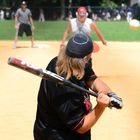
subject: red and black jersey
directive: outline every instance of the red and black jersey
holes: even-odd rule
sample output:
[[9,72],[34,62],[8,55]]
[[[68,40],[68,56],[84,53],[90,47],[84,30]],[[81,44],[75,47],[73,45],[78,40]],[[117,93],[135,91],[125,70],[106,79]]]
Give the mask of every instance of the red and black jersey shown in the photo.
[[[36,119],[34,127],[34,136],[35,140],[90,140],[90,131],[89,131],[84,134],[80,134],[76,132],[77,129],[81,127],[84,121],[84,117],[92,108],[92,106],[89,99],[89,95],[86,93],[82,93],[79,91],[75,89],[62,85],[46,80],[42,79],[38,95],[38,101]],[[78,80],[74,77],[71,77],[69,80],[74,83],[78,85],[87,89],[88,89],[85,83],[91,78],[92,78],[96,79],[97,77],[92,69],[90,64],[87,64],[85,68],[85,74],[82,80]],[[57,58],[53,58],[49,64],[48,63],[47,70],[48,70],[55,73],[55,69]]]

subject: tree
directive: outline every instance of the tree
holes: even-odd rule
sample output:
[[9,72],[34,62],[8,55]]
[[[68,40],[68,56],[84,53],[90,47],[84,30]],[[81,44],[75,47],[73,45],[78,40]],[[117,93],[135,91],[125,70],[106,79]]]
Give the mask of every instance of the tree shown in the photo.
[[65,0],[60,0],[60,5],[61,3],[60,7],[61,5],[61,15],[60,19],[64,19],[65,17]]
[[1,6],[10,6],[11,4],[11,0],[1,0],[0,3]]
[[105,8],[113,9],[117,7],[117,4],[111,0],[103,0],[101,4],[102,7]]

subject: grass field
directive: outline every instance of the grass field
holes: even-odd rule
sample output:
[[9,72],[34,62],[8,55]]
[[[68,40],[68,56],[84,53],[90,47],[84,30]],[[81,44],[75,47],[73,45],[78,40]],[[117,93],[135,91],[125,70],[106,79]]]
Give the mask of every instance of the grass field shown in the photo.
[[[133,30],[129,29],[128,23],[125,21],[100,21],[96,22],[97,25],[103,34],[106,40],[111,41],[140,41],[140,36],[139,38],[140,33],[140,29],[138,30]],[[36,21],[35,20],[35,24],[36,30],[35,28],[34,36],[35,40],[61,40],[62,38],[63,33],[66,27],[67,27],[68,21],[47,21],[43,23]],[[0,21],[0,40],[13,40],[15,35],[14,22],[13,20],[3,20],[5,21]],[[95,33],[93,33],[91,34],[92,38],[95,38],[95,40],[98,40],[97,35],[96,37]],[[28,38],[25,36],[20,40],[25,40]]]
[[[47,21],[43,23],[35,22],[36,29],[35,32],[35,44],[40,45],[47,45],[47,47],[41,48],[31,48],[30,41],[23,41],[28,40],[25,36],[19,43],[17,49],[12,48],[14,36],[15,36],[14,21],[8,20],[6,21],[0,21],[0,111],[1,109],[0,118],[0,136],[1,140],[33,140],[33,127],[36,113],[37,101],[37,97],[41,78],[15,68],[7,64],[7,59],[11,56],[24,60],[30,63],[43,68],[48,64],[53,57],[57,55],[60,48],[61,39],[64,31],[67,25],[68,21]],[[110,109],[108,107],[95,126],[91,130],[91,134],[92,140],[140,140],[140,120],[139,122],[140,114],[140,88],[139,84],[140,80],[140,33],[140,29],[136,31],[130,30],[126,21],[116,22],[105,22],[97,22],[97,25],[100,29],[108,42],[108,46],[105,46],[99,41],[96,42],[99,43],[100,49],[99,53],[94,53],[92,57],[94,70],[99,77],[104,81],[111,87],[112,91],[116,92],[123,100],[124,106],[122,110]],[[96,103],[95,98],[91,97],[92,102],[94,107]],[[91,37],[95,37],[95,40],[98,40],[96,35],[92,33]]]

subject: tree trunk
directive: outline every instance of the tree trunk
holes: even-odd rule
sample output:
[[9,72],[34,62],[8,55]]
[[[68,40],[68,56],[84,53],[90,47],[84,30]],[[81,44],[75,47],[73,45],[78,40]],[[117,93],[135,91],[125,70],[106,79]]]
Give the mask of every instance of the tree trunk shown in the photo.
[[61,14],[60,19],[64,19],[65,17],[65,0],[60,0],[61,8]]

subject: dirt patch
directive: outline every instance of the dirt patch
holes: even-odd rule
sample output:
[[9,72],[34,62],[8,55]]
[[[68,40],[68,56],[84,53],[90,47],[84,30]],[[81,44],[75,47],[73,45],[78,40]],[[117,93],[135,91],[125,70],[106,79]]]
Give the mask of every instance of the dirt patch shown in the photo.
[[[37,94],[40,82],[40,78],[33,75],[10,66],[7,63],[8,57],[13,56],[19,58],[41,67],[46,67],[48,63],[53,57],[57,55],[59,48],[60,42],[56,41],[36,41],[35,45],[46,46],[48,47],[30,48],[30,42],[24,41],[19,41],[17,49],[12,49],[13,41],[0,41],[0,111],[1,109],[0,118],[0,138],[6,140],[33,140],[32,130],[36,113],[37,99]],[[140,123],[139,119],[140,115],[140,93],[140,85],[139,87],[140,79],[140,43],[134,42],[130,43],[124,42],[109,42],[108,46],[104,46],[99,42],[100,47],[100,51],[93,54],[93,67],[97,75],[101,77],[112,89],[114,91],[122,97],[124,101],[124,108],[121,110],[111,109],[106,109],[103,115],[97,123],[92,129],[92,139],[97,140],[131,140],[129,139],[140,140]],[[93,103],[95,103],[95,99],[92,97]]]

